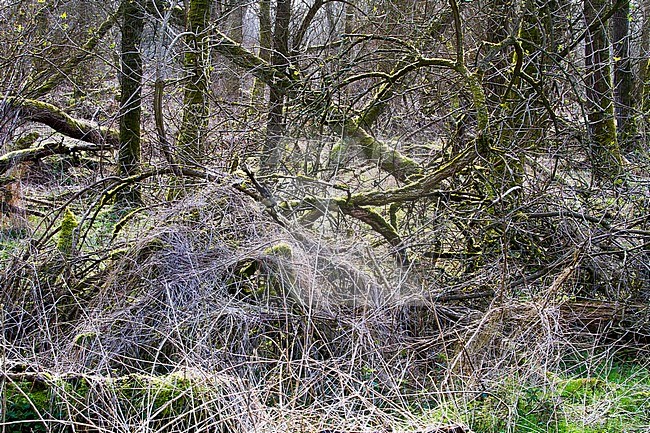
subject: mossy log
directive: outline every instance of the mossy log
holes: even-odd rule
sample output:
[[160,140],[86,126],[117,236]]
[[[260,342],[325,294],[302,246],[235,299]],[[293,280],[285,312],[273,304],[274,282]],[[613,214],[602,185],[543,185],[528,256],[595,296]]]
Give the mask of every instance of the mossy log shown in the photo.
[[8,431],[23,432],[70,431],[133,431],[150,428],[159,431],[198,431],[233,432],[254,430],[262,415],[262,406],[242,381],[236,377],[186,369],[157,377],[136,373],[118,377],[105,377],[71,373],[60,375],[31,371],[0,373],[4,388],[5,405],[4,424]]
[[585,334],[601,334],[629,341],[648,342],[650,338],[650,307],[643,304],[616,304],[594,300],[576,300],[563,303],[560,307],[561,316],[564,322]]
[[361,149],[364,158],[370,163],[389,173],[399,180],[404,181],[412,177],[417,176],[422,174],[422,169],[418,163],[381,141],[371,135],[367,130],[360,126],[359,121],[351,120],[347,120],[343,122],[341,129],[343,137],[348,143]]
[[119,134],[116,130],[73,118],[54,105],[39,101],[29,99],[20,101],[21,110],[25,119],[47,125],[56,131],[71,138],[99,145],[105,145],[109,147],[116,147],[119,143]]
[[87,145],[67,145],[63,143],[49,143],[45,145],[37,147],[13,151],[0,156],[0,176],[17,164],[26,161],[36,161],[51,155],[67,155],[83,151],[99,151],[106,150],[105,146]]
[[20,116],[25,120],[43,124],[68,137],[93,144],[104,145],[108,148],[117,147],[119,143],[119,134],[117,130],[98,125],[85,121],[73,118],[58,107],[48,103],[31,99],[8,98],[9,103],[20,110]]
[[33,147],[24,147],[28,144],[33,145],[39,137],[33,134],[27,134],[34,140],[26,141],[21,139],[16,142],[17,149],[0,156],[0,176],[12,167],[21,162],[38,160],[54,154],[70,154],[83,151],[91,152],[109,150],[119,145],[119,134],[116,130],[73,118],[54,105],[40,101],[28,99],[8,98],[8,103],[19,109],[23,119],[43,124],[68,137],[88,143],[88,145],[80,144],[72,144],[61,142],[49,142],[41,146]]

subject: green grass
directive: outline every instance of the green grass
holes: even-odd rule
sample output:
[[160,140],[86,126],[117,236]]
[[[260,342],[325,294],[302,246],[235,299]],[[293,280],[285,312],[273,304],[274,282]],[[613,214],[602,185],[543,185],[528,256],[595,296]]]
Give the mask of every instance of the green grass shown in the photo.
[[591,369],[592,375],[585,374],[588,369],[573,369],[570,374],[548,373],[545,380],[538,380],[537,384],[523,383],[517,378],[504,379],[501,385],[489,392],[470,394],[461,394],[447,399],[424,413],[428,422],[462,422],[477,433],[534,433],[538,432],[581,433],[593,433],[648,432],[650,428],[650,368],[633,364],[620,363],[601,366]]

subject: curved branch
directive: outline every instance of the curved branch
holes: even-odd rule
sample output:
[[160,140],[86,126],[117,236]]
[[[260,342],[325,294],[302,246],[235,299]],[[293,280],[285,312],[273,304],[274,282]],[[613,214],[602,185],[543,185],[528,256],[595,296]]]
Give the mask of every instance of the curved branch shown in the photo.
[[370,226],[373,230],[384,238],[394,249],[393,253],[402,266],[406,266],[410,263],[406,252],[404,243],[394,227],[389,223],[379,214],[370,209],[342,203],[338,203],[340,209],[343,213],[361,221]]
[[[344,112],[337,107],[324,106],[328,99],[310,88],[308,83],[303,80],[299,71],[290,69],[285,73],[252,53],[215,28],[216,42],[214,47],[216,51],[270,86],[282,92],[301,95],[298,99],[301,104],[314,106],[336,112]],[[374,111],[354,120],[344,115],[332,115],[328,125],[346,140],[359,147],[367,160],[402,181],[422,175],[422,167],[412,159],[373,137],[364,127],[368,118],[378,115],[375,111],[381,111],[382,102],[378,102],[379,107],[372,107]],[[423,67],[437,66],[456,70],[467,82],[472,92],[478,120],[478,126],[481,133],[476,142],[476,153],[473,148],[463,153],[453,160],[453,168],[447,164],[437,171],[434,177],[427,176],[428,181],[423,186],[435,185],[458,170],[455,164],[469,163],[477,155],[487,150],[489,116],[485,101],[485,95],[481,86],[480,77],[469,72],[463,64],[440,58],[418,58],[417,60],[397,70],[387,84],[387,88],[379,91],[379,100],[389,92],[393,82],[408,73]],[[417,50],[405,42],[391,37],[385,37],[381,39],[402,44],[411,48],[415,54]],[[470,161],[463,159],[473,152]],[[415,187],[419,194],[422,188]]]
[[26,120],[43,124],[68,137],[98,145],[105,145],[108,147],[117,147],[119,144],[119,134],[116,130],[73,118],[59,108],[51,104],[31,99],[27,99],[9,98],[8,102],[14,106],[20,108],[20,115]]
[[312,22],[320,8],[325,4],[325,0],[315,0],[313,4],[309,9],[306,14],[301,24],[292,41],[292,56],[296,54],[298,48],[302,43],[305,35]]

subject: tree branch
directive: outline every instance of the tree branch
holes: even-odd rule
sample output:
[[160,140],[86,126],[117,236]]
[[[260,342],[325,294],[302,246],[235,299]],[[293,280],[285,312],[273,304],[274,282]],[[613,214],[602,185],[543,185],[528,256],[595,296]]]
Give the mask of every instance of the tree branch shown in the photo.
[[54,105],[40,101],[29,99],[10,98],[8,102],[14,106],[20,108],[20,114],[24,119],[46,125],[58,132],[71,138],[98,145],[105,145],[108,147],[117,147],[119,144],[119,134],[116,130],[109,128],[92,124],[82,120],[75,119]]
[[68,59],[63,65],[55,70],[48,69],[37,73],[29,78],[25,86],[28,90],[27,94],[32,98],[39,98],[47,94],[64,80],[79,64],[87,59],[101,40],[109,31],[117,21],[121,14],[124,2],[121,2],[117,11],[107,17],[107,18],[87,41],[77,50]]
[[18,150],[10,152],[0,156],[0,175],[4,174],[9,169],[19,163],[27,161],[35,161],[56,154],[70,154],[82,151],[97,151],[106,150],[107,147],[95,145],[67,145],[62,142],[60,143],[49,143],[45,146]]
[[559,54],[560,57],[566,57],[587,35],[592,33],[600,26],[604,25],[614,14],[618,10],[629,0],[617,0],[615,4],[611,8],[601,15],[594,18],[594,19],[586,29],[570,44],[562,50]]

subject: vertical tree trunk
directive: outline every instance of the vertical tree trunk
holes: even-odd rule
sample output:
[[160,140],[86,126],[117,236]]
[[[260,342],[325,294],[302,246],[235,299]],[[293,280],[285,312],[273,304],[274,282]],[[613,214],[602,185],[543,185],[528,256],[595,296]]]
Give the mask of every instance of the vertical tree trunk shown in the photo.
[[622,7],[617,10],[614,15],[612,21],[612,32],[615,62],[614,65],[614,88],[616,105],[615,106],[619,144],[622,149],[628,150],[632,150],[633,144],[636,134],[636,127],[633,112],[633,99],[634,78],[632,72],[632,63],[630,57],[630,22],[629,18],[630,10],[630,0],[624,2]]
[[[280,160],[281,155],[280,146],[281,140],[285,130],[284,113],[284,94],[277,89],[271,87],[269,101],[269,116],[267,124],[267,135],[262,162],[262,171],[268,173],[276,170]],[[275,21],[273,39],[273,47],[272,64],[277,68],[281,70],[286,70],[289,62],[288,58],[289,52],[288,42],[289,36],[289,27],[291,16],[291,0],[277,0]]]
[[[125,0],[123,10],[121,49],[121,70],[120,79],[121,93],[120,97],[119,132],[120,144],[118,154],[118,174],[123,177],[131,176],[137,174],[140,169],[141,125],[141,96],[142,62],[139,47],[141,42],[144,23],[144,15],[143,0]],[[129,206],[138,204],[141,200],[140,193],[136,186],[130,186],[120,191],[116,197],[116,204]]]
[[350,34],[354,31],[355,21],[355,6],[351,3],[346,3],[344,7],[345,7],[345,15],[344,30],[345,34]]
[[[494,0],[489,7],[485,31],[486,40],[491,43],[499,43],[506,39],[509,35],[510,18],[512,17],[514,8],[511,0]],[[487,102],[494,109],[500,105],[502,96],[507,86],[508,81],[505,72],[511,66],[505,57],[502,57],[492,63],[492,68],[484,73]]]
[[[615,178],[619,174],[621,166],[621,158],[617,139],[609,54],[609,45],[605,26],[601,23],[591,32],[587,36],[585,40],[586,97],[588,129],[591,149],[591,158],[594,175],[599,180]],[[583,4],[585,20],[587,25],[593,22],[608,4],[608,0],[584,0]]]
[[[259,57],[269,63],[271,59],[272,39],[272,28],[270,10],[270,0],[259,0]],[[256,78],[254,82],[251,101],[253,105],[258,105],[263,100],[266,87],[264,82]]]
[[641,110],[642,114],[641,118],[643,130],[648,141],[648,135],[650,131],[650,0],[644,0],[642,4],[643,12],[642,37],[640,55],[641,61],[639,77],[640,85],[638,92],[641,96],[641,100],[639,101],[638,105]]
[[[227,16],[228,30],[227,34],[231,39],[239,44],[243,43],[243,33],[244,17],[246,9],[246,4],[241,0],[230,0],[226,6],[224,12]],[[234,69],[226,71],[225,82],[226,97],[231,101],[238,101],[241,95],[241,81],[239,71]]]
[[186,18],[186,49],[184,63],[186,76],[185,81],[183,117],[177,143],[177,161],[187,164],[200,163],[205,155],[205,144],[209,111],[208,94],[209,39],[208,35],[211,5],[209,0],[190,0]]

